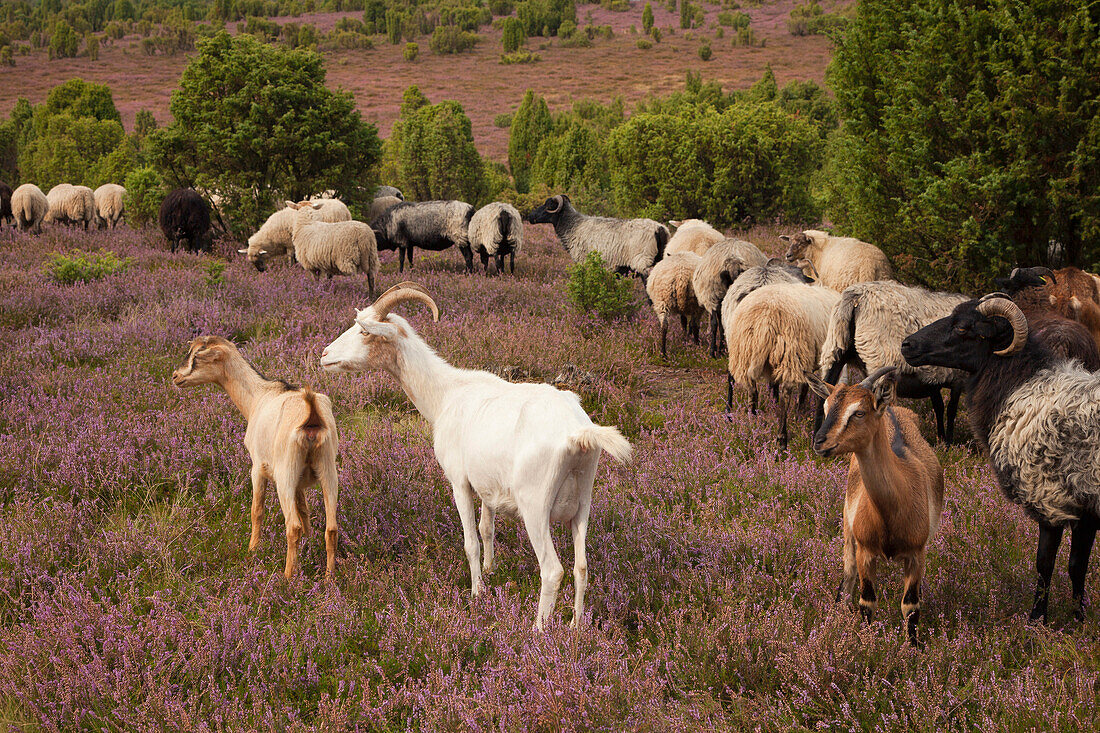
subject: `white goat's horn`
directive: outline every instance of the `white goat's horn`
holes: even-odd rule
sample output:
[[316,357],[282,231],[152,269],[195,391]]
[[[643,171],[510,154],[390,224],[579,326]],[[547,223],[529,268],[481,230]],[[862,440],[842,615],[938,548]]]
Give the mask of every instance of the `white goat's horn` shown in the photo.
[[439,320],[439,310],[435,302],[423,287],[415,283],[409,282],[403,282],[391,288],[381,295],[371,306],[379,320],[383,320],[396,306],[403,302],[413,300],[422,302],[432,309],[434,322]]
[[992,293],[982,297],[977,306],[978,312],[987,317],[999,316],[1008,320],[1013,329],[1013,340],[1005,349],[994,351],[995,355],[1004,356],[1020,351],[1026,342],[1028,334],[1028,325],[1025,315],[1015,303],[1000,293]]

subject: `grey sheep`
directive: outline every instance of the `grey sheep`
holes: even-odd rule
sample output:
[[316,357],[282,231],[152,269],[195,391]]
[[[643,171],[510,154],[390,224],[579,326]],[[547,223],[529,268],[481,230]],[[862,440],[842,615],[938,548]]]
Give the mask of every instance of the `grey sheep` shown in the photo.
[[121,222],[125,215],[125,188],[119,184],[107,183],[97,188],[93,193],[96,208],[97,224],[100,228],[107,227],[114,229]]
[[693,290],[692,277],[701,260],[699,256],[691,252],[680,252],[666,256],[652,268],[646,282],[646,292],[650,299],[661,328],[661,357],[667,357],[666,345],[669,315],[679,315],[684,336],[693,336],[695,343],[699,343],[699,325],[703,311]]
[[669,239],[669,232],[666,226],[651,219],[632,219],[626,220],[603,217],[587,216],[577,211],[572,205],[567,195],[563,194],[546,199],[545,203],[528,214],[526,220],[532,224],[551,223],[559,239],[575,262],[582,262],[594,250],[601,255],[605,266],[622,274],[630,273],[643,278],[662,257]]
[[32,229],[37,233],[41,233],[41,227],[49,207],[48,201],[45,194],[35,184],[25,183],[16,188],[12,195],[11,201],[12,213],[15,219],[16,225],[22,232]]
[[62,183],[52,188],[47,195],[48,209],[44,223],[54,223],[82,225],[86,231],[92,222],[96,220],[96,206],[93,192],[89,187]]
[[496,270],[498,274],[503,273],[504,259],[508,255],[510,262],[510,272],[514,274],[515,255],[521,250],[524,242],[524,228],[522,219],[518,210],[510,204],[502,202],[493,202],[477,210],[470,221],[469,228],[469,240],[472,251],[480,255],[481,262],[487,274],[490,257],[496,259]]
[[467,203],[459,201],[430,201],[426,202],[402,202],[390,208],[372,223],[379,249],[398,249],[400,268],[403,273],[406,257],[411,268],[414,247],[435,251],[446,249],[456,244],[464,257],[467,273],[473,272],[473,259],[468,236],[469,223],[475,212],[474,207]]
[[404,199],[403,193],[397,188],[389,185],[380,185],[375,189],[374,198],[393,197],[403,201]]
[[297,211],[293,231],[293,246],[296,257],[302,268],[318,277],[323,273],[329,278],[336,274],[353,275],[358,272],[366,273],[370,293],[373,298],[380,266],[374,233],[367,224],[356,221],[327,222],[322,219],[322,202],[293,203],[288,201],[285,205]]
[[692,286],[699,304],[709,316],[710,357],[716,357],[720,349],[721,309],[723,299],[729,287],[746,269],[765,265],[768,259],[754,244],[743,240],[730,238],[720,241],[707,249],[693,275]]

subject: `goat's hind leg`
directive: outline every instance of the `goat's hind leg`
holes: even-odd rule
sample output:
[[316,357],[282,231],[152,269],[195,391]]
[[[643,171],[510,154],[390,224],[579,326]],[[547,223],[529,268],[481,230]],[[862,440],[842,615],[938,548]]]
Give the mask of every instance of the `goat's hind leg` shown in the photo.
[[337,511],[339,487],[338,474],[334,456],[317,460],[314,469],[319,478],[322,489],[326,518],[325,542],[326,546],[326,579],[331,579],[334,571],[335,557],[338,541]]
[[1058,551],[1065,528],[1040,522],[1038,546],[1036,556],[1036,568],[1038,576],[1033,607],[1029,615],[1029,620],[1033,622],[1040,621],[1046,623],[1049,597],[1049,587]]
[[250,552],[255,551],[260,541],[260,534],[263,522],[264,506],[267,480],[263,470],[262,464],[254,463],[251,470],[252,494],[251,517],[251,533],[249,547]]
[[495,563],[495,511],[482,501],[481,510],[481,515],[478,527],[479,532],[484,549],[482,567],[485,574],[493,570]]
[[588,572],[586,556],[586,536],[596,469],[598,462],[598,453],[596,458],[578,474],[573,475],[578,484],[578,511],[571,521],[571,527],[574,551],[574,577],[575,581],[574,610],[571,626],[576,628],[583,617],[584,607],[584,599],[588,582]]
[[459,514],[463,530],[464,548],[467,557],[471,575],[471,595],[475,597],[479,594],[481,582],[481,570],[479,562],[480,548],[475,521],[474,491],[464,477],[458,481],[451,479],[454,500]]
[[287,579],[291,577],[296,566],[298,554],[298,544],[303,534],[304,524],[298,508],[297,497],[300,474],[300,467],[295,465],[276,466],[275,475],[275,482],[279,501],[284,517],[287,541],[286,561],[284,574]]

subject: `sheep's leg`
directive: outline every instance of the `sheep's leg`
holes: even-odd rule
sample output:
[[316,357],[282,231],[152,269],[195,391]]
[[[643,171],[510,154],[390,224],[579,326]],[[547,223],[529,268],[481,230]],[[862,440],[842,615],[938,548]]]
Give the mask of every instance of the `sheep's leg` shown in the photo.
[[459,248],[465,263],[465,274],[472,274],[474,270],[472,249],[468,246]]
[[1083,621],[1085,616],[1085,582],[1088,564],[1097,531],[1100,524],[1100,519],[1094,515],[1085,515],[1071,531],[1071,547],[1068,570],[1072,586],[1075,609],[1074,613],[1076,621]]
[[666,315],[661,315],[659,319],[661,328],[661,350],[662,358],[667,359],[667,338],[668,324]]
[[1039,538],[1036,559],[1036,567],[1038,578],[1033,607],[1028,618],[1033,622],[1038,621],[1046,622],[1048,605],[1049,586],[1064,528],[1040,522],[1039,527]]
[[682,341],[687,341],[690,335],[689,328],[689,323],[688,319],[684,314],[680,314],[680,319],[682,335]]
[[253,491],[251,511],[251,535],[249,545],[249,552],[255,551],[260,541],[260,534],[263,521],[264,506],[267,480],[264,474],[262,464],[257,463],[252,465],[251,478]]
[[284,574],[287,579],[291,577],[297,564],[298,544],[303,532],[303,524],[296,501],[297,485],[300,473],[297,466],[284,466],[276,468],[275,481],[279,501],[284,517],[286,530],[287,544],[286,560]]
[[809,388],[807,384],[803,384],[800,389],[797,405],[797,409],[800,411],[804,411],[807,404]]
[[338,474],[334,455],[318,461],[314,467],[314,472],[318,475],[321,486],[325,508],[326,522],[325,542],[326,548],[326,579],[332,579],[335,563],[335,557],[338,541],[337,508],[338,504],[339,486]]
[[584,608],[584,599],[588,582],[588,572],[586,556],[586,536],[596,469],[598,462],[598,454],[583,473],[575,476],[579,497],[578,511],[571,521],[571,527],[574,551],[574,569],[575,591],[573,614],[571,625],[575,629],[583,618]]
[[875,586],[877,563],[875,557],[862,546],[856,546],[856,564],[860,585],[859,603],[861,614],[865,621],[870,622],[877,607],[877,600]]
[[901,603],[902,616],[905,624],[909,641],[913,646],[917,644],[916,632],[920,614],[920,588],[924,566],[924,554],[923,549],[920,553],[903,561],[905,576],[904,591]]
[[734,382],[732,374],[727,371],[727,412],[732,414],[732,403]]
[[946,442],[946,436],[944,418],[944,404],[940,390],[936,389],[929,397],[936,418],[937,436],[940,441]]
[[515,255],[514,250],[509,254],[510,274],[514,275],[515,267]]
[[555,550],[550,532],[548,506],[531,507],[520,507],[524,524],[539,563],[541,586],[535,629],[541,631],[545,620],[549,617],[554,608],[563,572],[563,568]]
[[774,394],[776,398],[776,412],[779,429],[779,446],[781,450],[786,450],[789,442],[788,427],[788,413],[790,393],[786,387],[780,390],[776,391],[776,385],[772,385]]
[[859,577],[856,565],[856,542],[849,532],[847,518],[845,518],[843,533],[844,537],[843,556],[843,575],[837,593],[836,602],[840,603],[846,599],[849,605],[855,606],[855,593]]
[[471,486],[464,480],[460,481],[452,481],[453,497],[459,514],[463,530],[464,548],[467,557],[471,575],[471,595],[475,597],[480,593],[481,577],[481,570],[479,562],[480,549],[474,517],[475,513],[474,499],[475,495]]
[[376,281],[374,273],[372,271],[368,271],[367,276],[368,282],[369,296],[372,300],[375,296],[376,290]]
[[488,275],[489,269],[489,253],[484,249],[479,249],[479,255],[485,274]]
[[719,316],[717,312],[710,312],[708,327],[710,338],[710,348],[709,353],[711,358],[717,358],[719,351],[718,341],[719,327]]
[[487,574],[493,570],[495,561],[495,511],[482,501],[481,510],[481,515],[478,528],[482,543],[484,547],[482,570]]
[[750,388],[750,409],[752,416],[757,414],[759,395],[759,390],[758,385],[754,382],[752,382]]
[[949,401],[946,410],[945,440],[949,444],[953,443],[954,433],[954,427],[961,390],[954,387],[950,389]]
[[[402,245],[398,245],[397,250],[398,250],[399,264],[399,272],[403,272],[405,264],[405,247]],[[410,261],[410,269],[411,267],[411,259]]]

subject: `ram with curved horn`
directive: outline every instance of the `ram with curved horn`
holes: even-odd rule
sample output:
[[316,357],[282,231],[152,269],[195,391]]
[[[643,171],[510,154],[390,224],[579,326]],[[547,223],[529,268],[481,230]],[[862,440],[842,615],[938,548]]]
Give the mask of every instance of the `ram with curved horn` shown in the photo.
[[958,305],[951,314],[915,332],[902,343],[902,356],[913,366],[933,365],[961,369],[969,374],[966,399],[972,433],[986,452],[1001,490],[1009,500],[1021,506],[1040,526],[1037,560],[1038,581],[1031,620],[1047,620],[1049,582],[1065,526],[1072,527],[1069,572],[1078,619],[1084,616],[1084,592],[1087,567],[1100,518],[1100,377],[1084,369],[1078,361],[1061,358],[1031,332],[1024,312],[1004,293],[994,293]]
[[[431,426],[436,457],[453,489],[453,496],[461,520],[474,597],[482,591],[481,574],[492,570],[494,562],[495,514],[501,511],[521,517],[540,565],[541,588],[535,626],[540,630],[554,608],[563,571],[550,532],[551,522],[569,524],[573,535],[575,594],[572,624],[581,621],[587,580],[585,541],[597,463],[603,450],[622,463],[630,459],[631,446],[616,428],[595,425],[581,407],[578,395],[543,384],[512,384],[488,372],[454,368],[429,347],[406,320],[392,311],[403,303],[425,303],[438,321],[438,307],[422,287],[405,281],[385,292],[373,305],[356,313],[355,323],[322,352],[321,365],[333,372],[385,371],[392,375]],[[481,520],[475,524],[475,501],[481,500]],[[479,534],[484,546],[484,561],[480,556]]]

